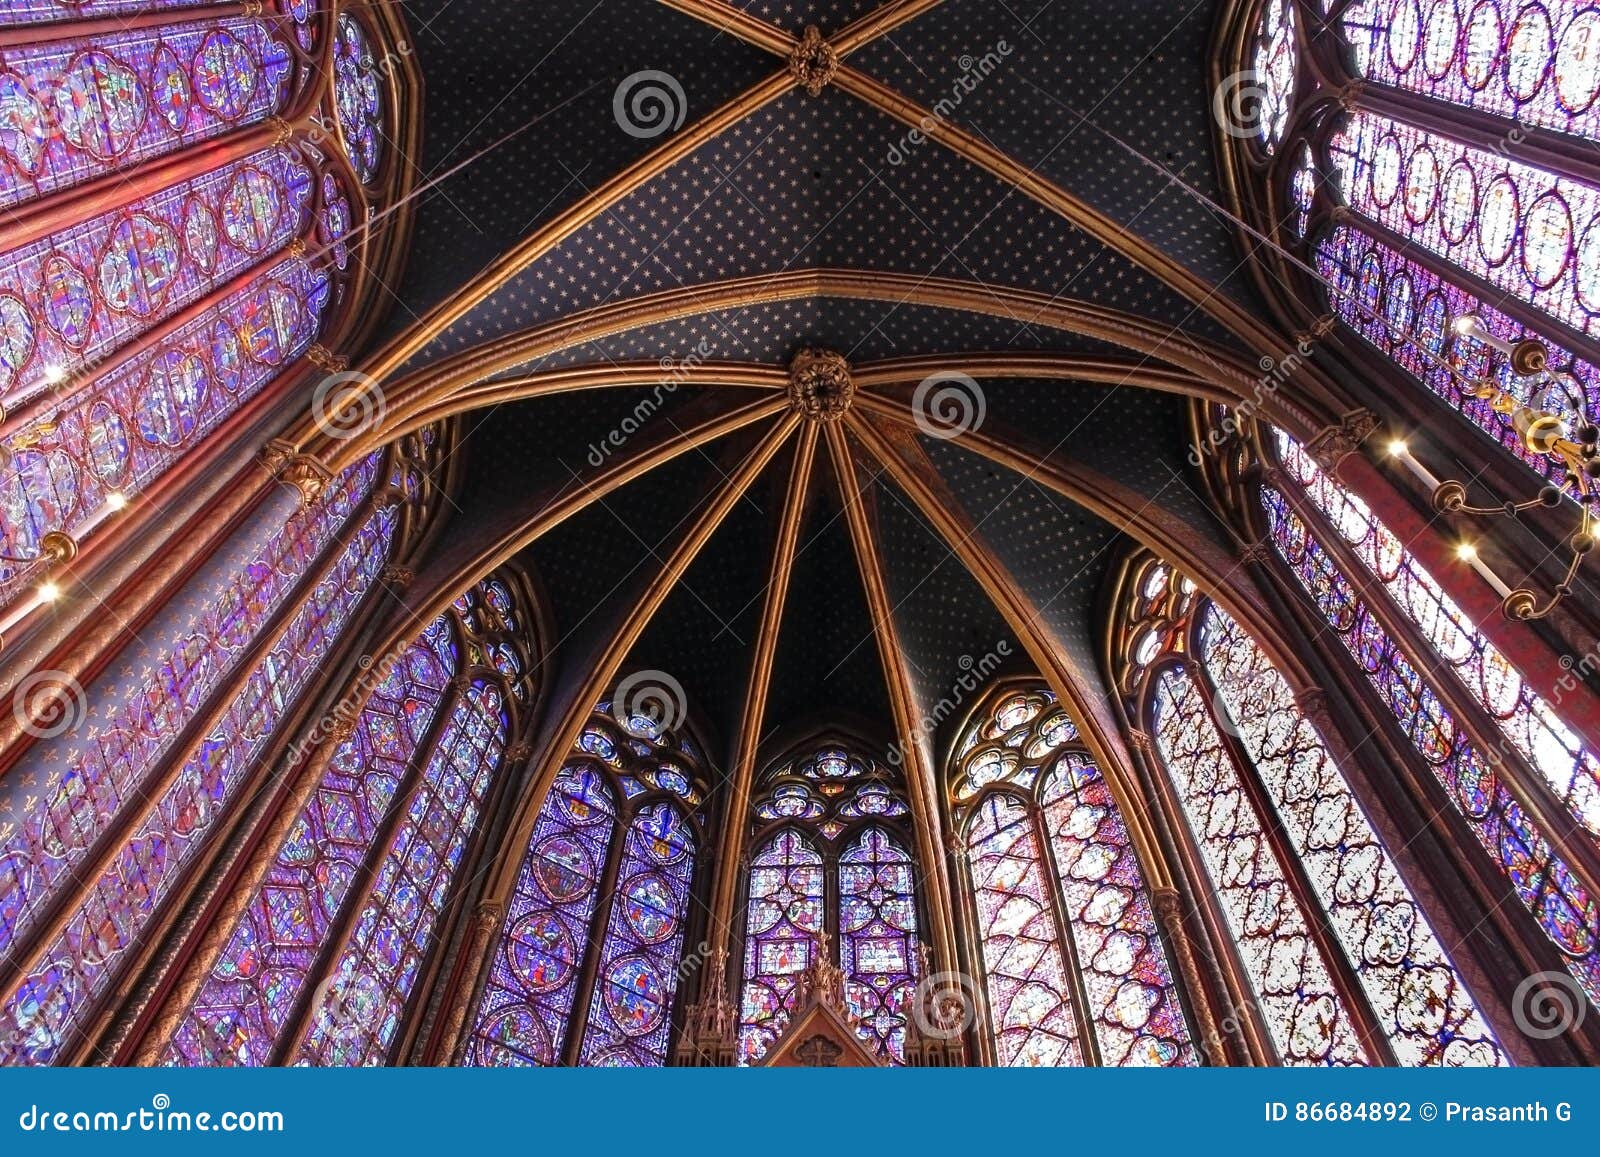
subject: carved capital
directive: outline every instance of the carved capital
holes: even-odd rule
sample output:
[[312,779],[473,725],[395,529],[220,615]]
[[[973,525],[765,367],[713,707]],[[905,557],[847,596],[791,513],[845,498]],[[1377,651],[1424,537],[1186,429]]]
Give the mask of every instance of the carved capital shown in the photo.
[[384,567],[380,575],[381,581],[386,585],[399,590],[404,590],[414,581],[415,573],[412,568],[396,564],[389,564]]
[[1367,409],[1357,409],[1344,415],[1338,424],[1325,427],[1306,445],[1306,451],[1324,472],[1332,474],[1343,459],[1349,455],[1358,452],[1363,443],[1380,425],[1377,415]]
[[836,49],[824,39],[817,26],[808,24],[801,39],[788,59],[788,68],[791,75],[812,97],[818,96],[832,80],[839,70],[839,57]]
[[841,355],[831,350],[804,348],[796,353],[790,364],[788,392],[791,408],[813,421],[833,421],[839,419],[849,408],[855,392],[855,387],[848,363]]
[[522,763],[532,756],[534,749],[531,743],[523,741],[513,744],[507,748],[505,758],[510,763]]
[[281,481],[294,486],[300,493],[303,502],[309,503],[319,496],[333,476],[331,470],[316,457],[300,452],[297,446],[284,440],[275,439],[268,443],[261,456],[264,466]]
[[1177,937],[1183,935],[1183,908],[1181,895],[1176,888],[1158,888],[1151,890],[1152,905],[1165,933],[1170,937]]
[[486,900],[480,902],[475,908],[473,916],[475,934],[482,941],[487,939],[498,927],[504,908],[498,901]]
[[1153,758],[1156,753],[1155,743],[1151,735],[1147,732],[1138,728],[1129,728],[1128,737],[1131,746],[1148,758]]
[[329,373],[337,373],[346,370],[349,365],[349,361],[346,357],[336,354],[320,343],[314,343],[306,350],[304,355],[307,361]]

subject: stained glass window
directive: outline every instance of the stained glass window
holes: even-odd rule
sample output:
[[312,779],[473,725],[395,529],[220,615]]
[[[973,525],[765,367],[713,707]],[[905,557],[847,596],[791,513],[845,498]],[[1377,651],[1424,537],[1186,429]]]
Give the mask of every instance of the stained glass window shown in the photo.
[[817,848],[801,833],[789,827],[768,840],[752,856],[745,929],[746,936],[739,1038],[740,1059],[745,1062],[759,1059],[776,1040],[788,1022],[791,1002],[801,973],[805,971],[825,929],[825,890],[823,860]]
[[[203,142],[285,112],[294,72],[293,53],[277,21],[259,17],[196,21],[174,12],[174,23],[157,28],[101,33],[75,39],[47,39],[0,50],[0,206],[9,206]],[[0,24],[15,23],[14,14],[0,13]]]
[[[1552,409],[1575,429],[1586,421],[1545,373],[1523,377],[1511,368],[1511,347],[1530,338],[1546,349],[1550,371],[1572,377],[1574,396],[1589,410],[1600,397],[1600,381],[1581,339],[1600,332],[1600,193],[1586,167],[1562,163],[1558,149],[1523,148],[1531,127],[1600,140],[1596,95],[1600,92],[1600,11],[1573,0],[1504,3],[1500,0],[1322,0],[1332,26],[1313,35],[1348,42],[1349,52],[1324,53],[1311,99],[1344,102],[1346,109],[1283,144],[1287,159],[1270,174],[1294,209],[1283,221],[1261,223],[1299,238],[1332,311],[1373,346],[1537,471],[1559,484],[1566,468],[1549,456],[1528,452],[1514,427],[1511,406],[1497,411],[1479,389],[1488,385],[1535,409]],[[1453,119],[1460,131],[1439,131]]]
[[828,963],[844,972],[846,1005],[858,1037],[889,1064],[903,1064],[906,1020],[921,969],[915,861],[910,852],[909,811],[899,775],[842,744],[825,742],[764,772],[752,810],[755,830],[746,901],[738,1035],[738,1062],[749,1065],[763,1057],[789,1024],[800,979],[826,945]]
[[[556,1065],[658,1066],[665,1063],[700,857],[706,785],[695,748],[679,734],[644,716],[613,716],[610,703],[600,703],[559,772],[534,825],[483,984],[464,1058],[466,1064],[495,1066]],[[579,1012],[583,1012],[581,1037],[573,1038]]]
[[[357,194],[317,144],[347,118],[356,168],[372,177],[391,68],[378,69],[371,40],[352,14],[339,16],[340,44],[357,46],[327,79],[316,75],[310,5],[287,0],[281,10],[259,16],[202,19],[173,5],[172,23],[71,37],[55,27],[37,43],[0,48],[0,206],[21,207],[12,248],[0,254],[0,400],[10,428],[0,443],[0,607],[13,601],[45,570],[39,540],[53,530],[82,543],[309,349],[343,301]],[[30,227],[76,183],[125,169],[107,195],[80,198],[86,215],[43,235]],[[286,140],[264,120],[290,114],[296,102],[325,106],[328,130]],[[0,23],[24,23],[60,9],[17,0],[0,11]],[[75,18],[120,6],[98,2],[72,7]]]
[[1600,93],[1600,12],[1580,0],[1544,0],[1523,4],[1487,0],[1469,5],[1450,0],[1355,0],[1347,6],[1327,4],[1342,9],[1341,26],[1352,48],[1358,73],[1376,82],[1500,116],[1523,125],[1537,125],[1593,139],[1600,135],[1595,102]]
[[1268,0],[1257,33],[1253,62],[1254,88],[1259,98],[1259,132],[1264,146],[1270,151],[1276,148],[1286,129],[1297,76],[1296,12],[1294,0]]
[[[500,769],[507,725],[505,689],[526,686],[528,640],[521,636],[508,587],[495,577],[458,600],[457,608],[432,623],[391,665],[368,697],[348,738],[339,743],[252,894],[168,1044],[163,1060],[180,1064],[268,1064],[295,1026],[295,1009],[308,1000],[309,1027],[299,1057],[321,1063],[359,1063],[383,1059],[492,781]],[[451,695],[452,681],[489,646],[505,648],[510,660],[498,679],[476,681],[461,695]],[[355,912],[356,925],[335,965],[313,990],[328,940]],[[399,819],[382,848],[377,841]],[[371,683],[358,679],[358,693]]]
[[[134,730],[93,729],[46,742],[77,745],[79,762],[55,769],[50,793],[60,805],[47,814],[47,839],[40,845],[8,834],[7,910],[14,933],[31,931],[30,917],[63,888],[87,873],[90,881],[56,938],[36,952],[26,974],[0,1000],[0,1060],[47,1063],[113,978],[120,958],[178,884],[216,819],[233,804],[262,750],[387,561],[399,508],[364,504],[354,515],[347,542],[330,544],[303,598],[198,746],[175,767],[163,756],[176,731],[149,723],[189,700],[193,687],[149,685],[129,675],[122,691]],[[252,635],[205,639],[186,632],[180,656],[187,667],[210,642],[230,642],[247,654]],[[110,852],[92,861],[93,835],[109,828],[116,817],[124,833]],[[269,537],[283,533],[281,523],[257,528]],[[41,743],[33,751],[53,766]],[[285,583],[284,598],[297,588]],[[115,810],[98,810],[102,800]]]
[[[1482,706],[1508,744],[1546,783],[1584,829],[1594,836],[1600,816],[1597,761],[1543,699],[1535,694],[1395,537],[1358,500],[1320,472],[1299,447],[1279,433],[1276,447],[1293,482],[1376,581],[1365,596],[1340,568],[1314,530],[1279,489],[1262,487],[1261,500],[1276,548],[1372,684],[1525,905],[1568,960],[1574,975],[1592,995],[1600,991],[1600,908],[1553,853],[1547,839],[1507,789],[1498,771],[1506,755],[1482,749],[1441,700],[1437,680],[1454,675],[1461,690]],[[1422,669],[1405,654],[1374,612],[1370,599],[1385,597],[1393,610],[1413,622],[1438,655]]]
[[[980,707],[959,745],[952,799],[956,822],[962,825],[977,909],[994,1038],[1002,1065],[1192,1065],[1198,1062],[1143,874],[1116,802],[1097,766],[1081,744],[1076,726],[1047,689],[1032,686],[999,689]],[[1086,1050],[1079,1025],[1090,1025],[1094,1042]]]
[[[1142,673],[1156,749],[1251,984],[1256,1006],[1286,1064],[1370,1064],[1375,1058],[1358,1025],[1369,1016],[1400,1063],[1414,1065],[1497,1065],[1508,1061],[1335,761],[1280,674],[1240,626],[1162,564],[1151,562],[1133,586],[1128,608],[1131,670]],[[1354,1010],[1333,977],[1346,968],[1360,984],[1366,1007]]]

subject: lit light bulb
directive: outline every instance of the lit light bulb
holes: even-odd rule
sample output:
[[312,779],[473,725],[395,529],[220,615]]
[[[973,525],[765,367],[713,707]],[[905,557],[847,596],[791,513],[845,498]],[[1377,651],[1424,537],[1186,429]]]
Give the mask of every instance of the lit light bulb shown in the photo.
[[1456,552],[1457,556],[1460,560],[1469,562],[1477,558],[1477,552],[1476,548],[1471,542],[1462,542],[1456,546]]
[[47,604],[56,602],[61,596],[61,589],[54,581],[47,581],[38,586],[37,595],[41,602]]
[[113,491],[107,495],[106,502],[107,507],[113,511],[119,511],[125,508],[128,503],[128,498],[120,492]]
[[1404,439],[1396,438],[1390,441],[1387,446],[1387,452],[1392,457],[1400,457],[1406,454],[1408,450],[1408,444]]
[[66,371],[61,366],[53,364],[49,364],[44,368],[43,375],[47,384],[57,384],[66,378]]
[[1464,336],[1473,334],[1478,325],[1478,320],[1475,316],[1468,314],[1456,318],[1452,324],[1456,333]]

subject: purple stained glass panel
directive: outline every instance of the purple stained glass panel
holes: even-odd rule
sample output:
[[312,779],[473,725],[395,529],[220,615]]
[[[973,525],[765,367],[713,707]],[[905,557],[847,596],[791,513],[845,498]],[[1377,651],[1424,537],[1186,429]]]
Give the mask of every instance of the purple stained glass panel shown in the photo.
[[391,840],[348,938],[334,963],[321,1001],[312,1009],[310,1025],[294,1063],[325,1065],[376,1065],[385,1063],[441,924],[454,882],[505,753],[509,721],[504,696],[497,685],[479,681],[460,695]]
[[1336,134],[1329,146],[1345,202],[1357,212],[1581,332],[1600,334],[1600,190],[1372,113],[1358,112]]
[[617,802],[604,771],[585,756],[571,757],[559,772],[539,816],[504,921],[501,940],[493,956],[466,1054],[467,1064],[498,1066],[551,1065],[560,1064],[599,896],[599,884],[616,828]]
[[579,1063],[594,1066],[659,1066],[665,1064],[696,857],[695,839],[682,813],[670,803],[643,806],[629,824],[597,971]]
[[149,808],[105,866],[85,900],[69,913],[63,931],[38,955],[42,962],[8,993],[0,1010],[0,1063],[49,1063],[114,976],[121,956],[161,905],[176,889],[214,822],[232,803],[260,751],[325,656],[333,640],[374,583],[387,558],[396,516],[395,507],[384,507],[363,519],[291,616],[273,646],[251,672],[217,724],[192,755],[156,788]]
[[[112,495],[131,497],[163,474],[231,414],[258,393],[311,344],[321,327],[328,300],[329,276],[300,257],[290,257],[272,267],[254,281],[172,332],[164,341],[64,395],[41,414],[18,425],[2,444],[17,448],[0,474],[0,554],[23,559],[37,559],[39,540],[47,530],[62,529],[82,539],[105,518]],[[42,563],[0,561],[0,606],[8,602],[41,573]]]
[[[69,379],[199,297],[231,279],[306,231],[313,174],[289,149],[274,148],[175,185],[123,209],[96,216],[0,257],[0,300],[7,300],[6,357],[0,367],[0,393],[12,409]],[[162,370],[168,377],[182,374],[181,362]],[[172,440],[177,431],[161,429],[159,440]],[[181,416],[175,414],[162,425],[177,427]]]
[[1570,970],[1593,1000],[1600,997],[1600,908],[1554,854],[1546,838],[1501,783],[1490,758],[1460,729],[1431,687],[1378,622],[1369,607],[1279,492],[1264,487],[1261,495],[1274,544],[1407,735],[1489,855],[1507,877],[1517,895],[1566,959]]
[[863,1040],[884,1059],[903,1064],[906,1021],[919,973],[914,862],[911,856],[886,829],[871,826],[860,833],[841,854],[839,866],[841,966],[846,976],[846,999]]
[[[10,206],[202,142],[284,111],[293,69],[288,45],[262,19],[224,19],[23,45],[0,50],[0,206]],[[90,4],[69,10],[75,16],[108,5]]]
[[447,616],[438,620],[408,647],[365,703],[351,736],[337,747],[311,795],[294,821],[223,950],[172,1037],[163,1059],[168,1063],[192,1065],[266,1065],[324,941],[352,890],[358,888],[360,868],[415,754],[428,733],[459,663]]
[[241,529],[191,587],[163,609],[112,667],[124,673],[87,692],[86,701],[97,713],[97,727],[73,730],[35,744],[0,785],[0,915],[0,950],[30,931],[42,909],[79,867],[83,858],[162,767],[174,741],[199,714],[272,617],[299,587],[375,481],[378,462],[371,458],[343,476],[316,505],[298,510],[296,497],[286,494]]
[[822,856],[814,844],[800,832],[788,827],[765,842],[751,860],[745,928],[745,948],[738,1042],[739,1063],[747,1064],[761,1057],[786,1027],[799,974],[808,968],[819,937],[825,930],[825,894]]
[[1331,304],[1347,325],[1539,473],[1558,483],[1565,472],[1561,463],[1526,451],[1509,415],[1497,414],[1487,401],[1465,394],[1460,380],[1486,378],[1526,404],[1541,386],[1535,379],[1518,377],[1512,370],[1507,356],[1483,343],[1455,336],[1451,325],[1455,319],[1474,315],[1492,335],[1510,345],[1529,337],[1539,337],[1547,349],[1552,369],[1568,371],[1576,378],[1591,410],[1600,402],[1600,369],[1578,359],[1567,349],[1525,329],[1489,304],[1354,228],[1340,224],[1316,245],[1315,266],[1332,287]]
[[1356,0],[1344,9],[1340,24],[1353,50],[1358,73],[1373,81],[1497,115],[1523,125],[1535,125],[1592,139],[1600,138],[1600,10],[1583,0],[1536,0],[1529,4],[1505,0]]

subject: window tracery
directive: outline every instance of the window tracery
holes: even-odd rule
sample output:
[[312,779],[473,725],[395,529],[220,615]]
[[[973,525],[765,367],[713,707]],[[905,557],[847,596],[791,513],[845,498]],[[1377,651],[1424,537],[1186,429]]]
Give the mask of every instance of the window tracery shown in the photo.
[[[1259,498],[1272,542],[1294,576],[1400,724],[1404,732],[1522,902],[1563,955],[1577,980],[1593,995],[1600,986],[1600,908],[1551,847],[1548,837],[1507,787],[1505,763],[1512,752],[1521,757],[1591,840],[1600,836],[1600,763],[1467,617],[1404,546],[1363,503],[1316,467],[1300,446],[1280,432],[1272,432],[1273,448],[1283,469],[1276,485],[1262,485]],[[1496,728],[1498,744],[1487,748],[1448,706],[1439,681],[1453,678]],[[1413,623],[1433,653],[1412,656],[1386,628],[1371,600],[1386,598],[1393,612]],[[1335,534],[1372,581],[1354,583],[1322,539]]]
[[534,824],[477,1003],[464,1063],[497,1066],[548,1065],[657,1066],[665,1064],[704,840],[708,785],[696,746],[646,715],[614,716],[609,702],[599,703],[555,780]]
[[[1243,628],[1164,563],[1147,559],[1130,566],[1121,597],[1122,684],[1140,719],[1148,719],[1162,773],[1170,778],[1179,815],[1210,876],[1209,885],[1253,989],[1253,998],[1285,1064],[1374,1064],[1387,1050],[1400,1063],[1412,1065],[1500,1065],[1508,1060],[1331,753],[1280,672]],[[1364,1039],[1370,1023],[1382,1040]],[[1340,981],[1348,973],[1357,989]]]
[[[997,1053],[1003,1065],[1181,1066],[1199,1063],[1148,888],[1116,802],[1098,767],[1081,742],[1075,724],[1049,691],[1035,685],[1001,688],[984,699],[958,745],[952,792],[953,813],[969,865]],[[1087,1025],[1093,1044],[1082,1038]]]
[[[336,1064],[378,1063],[385,1059],[493,783],[500,775],[517,705],[530,698],[530,648],[515,597],[504,579],[495,576],[468,593],[404,649],[362,706],[349,736],[338,744],[166,1046],[163,1061],[176,1064],[267,1064],[286,1044],[301,1063]],[[310,1009],[303,1040],[288,1040],[301,1005]],[[338,954],[323,964],[343,925],[351,927]]]
[[845,976],[844,996],[859,1037],[889,1064],[903,1064],[907,1016],[921,970],[916,862],[910,850],[909,810],[899,776],[841,743],[828,741],[780,764],[763,775],[751,818],[755,827],[746,891],[737,1055],[742,1065],[760,1060],[788,1025],[800,979],[824,945]]
[[[41,540],[53,531],[81,544],[311,350],[346,327],[356,275],[349,254],[358,218],[383,201],[381,143],[395,67],[376,63],[372,37],[353,13],[319,14],[298,0],[258,15],[207,17],[170,4],[172,21],[74,37],[71,22],[39,29],[39,41],[0,49],[0,203],[20,214],[0,245],[0,436],[0,607],[16,602],[50,565]],[[84,217],[56,227],[51,213],[82,182],[115,175],[116,187],[104,197],[83,197]],[[0,10],[0,23],[26,25],[61,9],[18,2]],[[321,76],[316,29],[338,25],[332,76]],[[92,19],[91,12],[149,11],[149,5],[74,5],[73,19]],[[323,146],[350,147],[349,169]],[[345,188],[352,168],[367,187]]]

